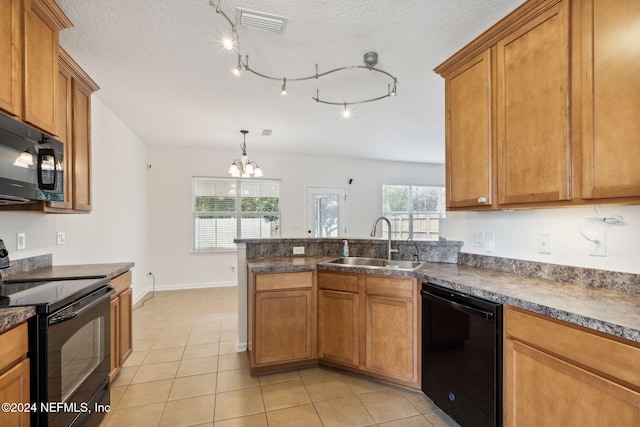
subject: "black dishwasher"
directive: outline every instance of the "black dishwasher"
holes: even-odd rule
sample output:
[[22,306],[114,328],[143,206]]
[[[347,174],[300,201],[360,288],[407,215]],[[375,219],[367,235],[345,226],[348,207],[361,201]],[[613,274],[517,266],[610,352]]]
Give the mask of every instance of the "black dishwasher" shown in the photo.
[[423,282],[421,291],[422,299],[422,390],[439,407],[463,427],[502,426],[502,305],[474,297],[429,283]]

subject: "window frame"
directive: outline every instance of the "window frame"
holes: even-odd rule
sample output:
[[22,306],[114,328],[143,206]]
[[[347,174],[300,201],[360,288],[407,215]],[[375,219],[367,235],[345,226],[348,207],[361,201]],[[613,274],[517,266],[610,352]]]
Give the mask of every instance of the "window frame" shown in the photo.
[[[381,193],[382,209],[382,215],[387,217],[393,223],[399,215],[407,215],[409,223],[407,232],[408,236],[401,236],[405,231],[401,230],[397,227],[392,227],[393,235],[392,237],[398,239],[408,239],[424,241],[437,241],[442,231],[442,221],[446,216],[446,191],[444,185],[405,184],[383,184]],[[402,187],[410,189],[407,202],[408,207],[414,206],[415,192],[415,188],[437,189],[440,193],[438,199],[438,209],[434,211],[424,210],[424,211],[412,209],[392,211],[390,210],[385,210],[386,194],[385,187]],[[437,237],[431,238],[415,238],[415,220],[417,215],[426,215],[427,224],[425,232],[427,235],[435,233],[435,231],[429,231],[429,222],[437,218],[438,224]]]
[[[243,219],[267,216],[274,216],[278,218],[278,236],[271,236],[265,238],[280,238],[282,214],[281,179],[230,177],[192,176],[192,188],[191,201],[192,221],[191,254],[219,253],[224,252],[236,252],[237,248],[232,246],[226,247],[218,247],[203,249],[198,248],[196,242],[198,234],[196,222],[199,217],[210,217],[225,218],[230,217],[235,219],[235,228],[232,240],[251,237],[242,237],[242,227]],[[235,183],[235,188],[236,192],[233,198],[235,206],[235,210],[221,211],[197,211],[196,197],[203,197],[196,194],[196,189],[198,182],[209,181],[218,183]],[[277,211],[243,211],[243,206],[242,201],[248,197],[241,195],[243,183],[258,183],[273,184],[277,185],[277,196],[278,202]],[[215,236],[212,241],[216,247],[220,240]]]

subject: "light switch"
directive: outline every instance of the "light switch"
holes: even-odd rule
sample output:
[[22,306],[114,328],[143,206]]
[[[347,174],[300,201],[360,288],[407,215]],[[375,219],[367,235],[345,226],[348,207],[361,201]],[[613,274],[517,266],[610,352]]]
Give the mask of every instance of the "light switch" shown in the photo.
[[485,232],[483,233],[484,243],[484,250],[490,252],[494,250],[495,248],[495,233],[493,232]]

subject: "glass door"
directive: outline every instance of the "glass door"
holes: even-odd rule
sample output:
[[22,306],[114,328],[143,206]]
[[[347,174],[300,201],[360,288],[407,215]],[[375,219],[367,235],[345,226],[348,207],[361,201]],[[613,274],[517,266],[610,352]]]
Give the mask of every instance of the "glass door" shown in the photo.
[[324,238],[325,237],[340,237],[346,235],[346,190],[343,188],[325,188],[309,187],[307,190],[307,229],[310,237]]

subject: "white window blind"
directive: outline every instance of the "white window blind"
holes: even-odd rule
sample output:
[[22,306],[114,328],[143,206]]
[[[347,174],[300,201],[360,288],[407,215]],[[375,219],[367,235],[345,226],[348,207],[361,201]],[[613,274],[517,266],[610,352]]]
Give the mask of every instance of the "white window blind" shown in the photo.
[[445,217],[445,188],[437,186],[395,185],[383,185],[383,213],[392,223],[392,238],[405,238],[435,240],[439,239],[440,229],[440,220]]
[[276,180],[257,179],[193,177],[193,251],[205,251],[226,250],[235,248],[234,239],[239,238],[274,238],[280,236],[280,181]]

